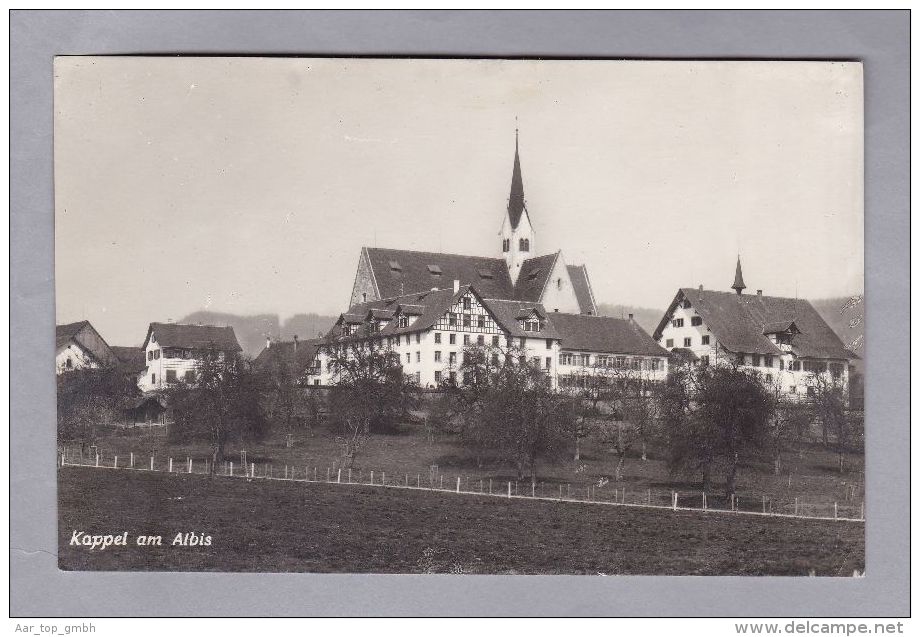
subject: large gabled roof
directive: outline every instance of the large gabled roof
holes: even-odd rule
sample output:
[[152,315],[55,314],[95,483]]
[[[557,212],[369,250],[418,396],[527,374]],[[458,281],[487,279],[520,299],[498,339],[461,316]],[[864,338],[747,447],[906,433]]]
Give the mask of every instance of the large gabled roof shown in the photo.
[[536,303],[540,302],[547,282],[561,253],[557,252],[527,259],[522,263],[514,289],[513,297],[501,297]]
[[666,324],[678,303],[686,298],[723,348],[731,352],[761,354],[780,354],[781,350],[765,335],[783,325],[791,326],[793,322],[796,329],[792,330],[792,351],[796,356],[810,358],[850,359],[857,358],[844,344],[807,300],[783,297],[741,294],[693,288],[681,288],[678,292],[655,332],[655,337],[659,338]]
[[435,288],[452,290],[454,280],[458,280],[461,285],[472,285],[485,296],[499,298],[514,298],[514,289],[504,259],[441,253],[366,247],[365,251],[380,295],[383,299],[431,290]]
[[176,347],[192,349],[213,349],[221,351],[242,351],[236,337],[233,328],[229,326],[199,325],[155,322],[150,324],[143,346],[145,350],[152,334],[160,347]]
[[582,314],[555,313],[550,313],[550,319],[555,326],[562,339],[561,346],[563,350],[654,356],[667,356],[668,352],[654,341],[634,320]]
[[285,365],[289,374],[294,378],[299,378],[312,364],[319,347],[326,339],[313,339],[293,341],[276,341],[265,347],[253,361],[253,365],[256,370],[266,372],[276,365]]
[[567,269],[582,314],[597,314],[597,308],[585,265],[568,265]]
[[89,321],[84,320],[76,322],[62,325],[56,325],[56,347],[60,347],[76,337],[85,327],[90,326]]

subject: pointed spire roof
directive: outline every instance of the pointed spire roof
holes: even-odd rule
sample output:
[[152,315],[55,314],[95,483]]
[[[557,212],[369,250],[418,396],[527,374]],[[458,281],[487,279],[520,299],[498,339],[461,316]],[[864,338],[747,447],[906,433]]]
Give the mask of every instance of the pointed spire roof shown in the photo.
[[732,287],[739,296],[742,292],[742,290],[746,288],[744,281],[743,282],[742,269],[740,259],[740,254],[737,259],[735,278]]
[[524,194],[519,155],[518,140],[518,131],[516,128],[515,133],[515,152],[510,193],[508,204],[508,214],[512,228],[517,228],[522,214],[525,210]]

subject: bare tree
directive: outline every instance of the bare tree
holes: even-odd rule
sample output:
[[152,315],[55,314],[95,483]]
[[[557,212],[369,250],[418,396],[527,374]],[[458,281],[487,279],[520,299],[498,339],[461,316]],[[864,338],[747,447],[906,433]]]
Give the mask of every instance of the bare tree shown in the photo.
[[[811,373],[806,379],[806,384],[808,391],[808,404],[811,409],[814,419],[820,423],[824,444],[835,449],[838,457],[838,471],[842,473],[845,468],[845,455],[850,446],[853,420],[848,417],[847,410],[847,387],[840,377],[836,377],[826,372]],[[833,436],[834,444],[830,444],[829,433]]]
[[356,341],[330,346],[328,350],[329,362],[337,380],[330,392],[329,401],[331,419],[342,430],[343,450],[343,460],[346,467],[352,467],[358,453],[371,432],[393,431],[410,406],[411,400],[410,383],[405,376],[397,352],[383,348],[376,340]]

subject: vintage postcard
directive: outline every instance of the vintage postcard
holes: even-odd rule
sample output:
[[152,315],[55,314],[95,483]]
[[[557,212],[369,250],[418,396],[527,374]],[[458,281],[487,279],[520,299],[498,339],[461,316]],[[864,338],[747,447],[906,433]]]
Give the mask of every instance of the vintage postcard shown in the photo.
[[59,567],[65,570],[504,574],[861,576],[865,570],[863,211],[863,75],[860,63],[803,62],[170,57],[72,57],[57,57],[54,70],[56,334]]

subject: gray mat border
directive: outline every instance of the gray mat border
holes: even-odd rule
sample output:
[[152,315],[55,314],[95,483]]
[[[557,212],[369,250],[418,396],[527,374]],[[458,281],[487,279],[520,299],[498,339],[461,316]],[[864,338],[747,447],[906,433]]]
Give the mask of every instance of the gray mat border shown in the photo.
[[[904,616],[909,615],[909,359],[904,354],[904,326],[909,324],[909,10],[893,11],[825,11],[399,12],[11,11],[10,186],[11,273],[10,518],[11,614],[15,616],[541,615],[748,616]],[[57,570],[53,341],[54,311],[52,137],[52,56],[59,54],[154,54],[220,54],[662,58],[853,59],[865,62],[866,187],[867,395],[867,576],[861,579],[517,576],[426,576],[264,574],[71,573]]]

